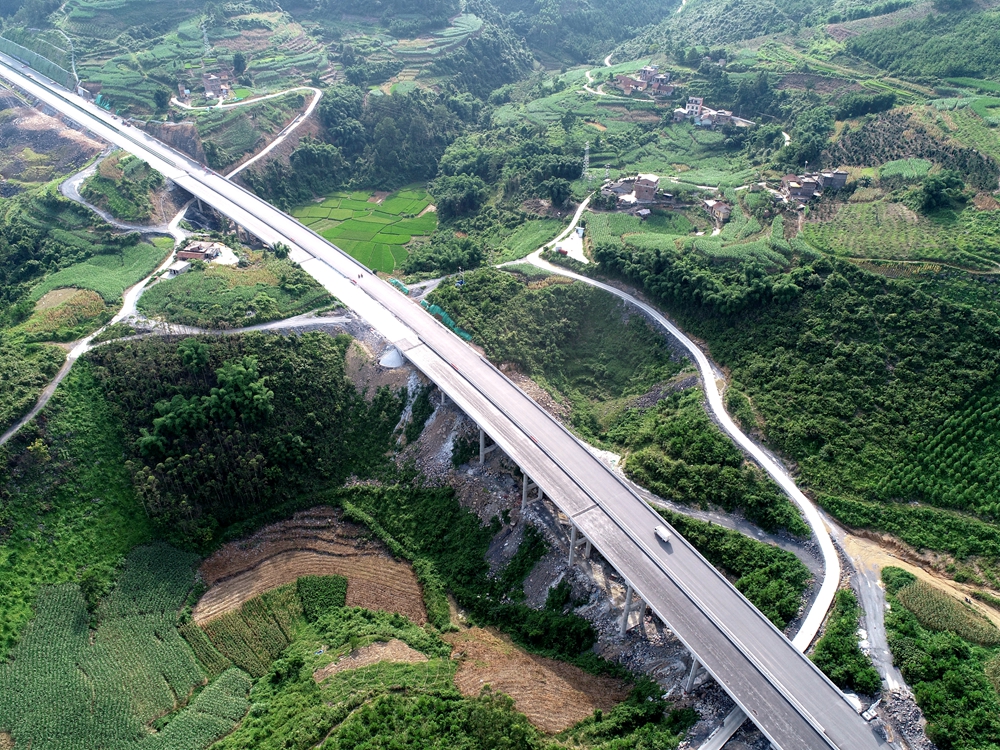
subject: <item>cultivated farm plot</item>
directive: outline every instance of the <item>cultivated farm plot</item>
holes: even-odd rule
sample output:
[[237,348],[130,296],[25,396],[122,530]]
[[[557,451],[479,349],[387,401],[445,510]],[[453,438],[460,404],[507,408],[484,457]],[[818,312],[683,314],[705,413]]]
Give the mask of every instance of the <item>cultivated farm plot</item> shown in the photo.
[[802,236],[812,246],[829,253],[849,257],[894,260],[920,260],[943,261],[978,270],[995,270],[1000,254],[1000,245],[996,237],[1000,224],[1000,212],[992,211],[975,212],[970,209],[959,215],[943,214],[932,220],[913,211],[903,204],[878,200],[871,202],[831,206],[832,216],[819,215],[823,220],[806,222]]
[[433,234],[437,227],[437,214],[432,211],[423,212],[431,204],[426,191],[407,189],[392,194],[380,203],[368,201],[369,193],[335,193],[327,197],[322,203],[303,206],[292,211],[292,215],[368,267],[386,273],[393,273],[406,259],[408,252],[405,246],[415,237]]
[[81,262],[60,270],[46,278],[31,291],[32,299],[36,301],[50,291],[60,288],[88,289],[98,293],[107,303],[120,299],[124,291],[152,273],[169,252],[168,244],[172,247],[171,241],[154,244],[143,242],[124,249],[118,254],[107,254],[95,255]]
[[421,589],[411,566],[393,559],[380,547],[364,541],[364,530],[355,524],[343,521],[338,512],[328,508],[319,508],[297,514],[291,519],[265,527],[248,540],[225,545],[202,564],[201,575],[210,588],[194,608],[193,619],[201,625],[235,610],[254,597],[307,575],[341,575],[348,580],[346,605],[396,612],[419,624],[427,621]]
[[40,589],[35,616],[12,654],[15,658],[0,666],[0,726],[10,732],[18,746],[41,750],[78,750],[98,746],[111,749],[160,748],[167,750],[199,750],[231,731],[246,711],[249,679],[237,670],[229,670],[205,690],[169,724],[172,729],[150,736],[144,725],[182,706],[195,688],[207,682],[204,671],[176,629],[177,615],[194,581],[194,556],[160,544],[136,549],[127,557],[119,584],[97,609],[98,630],[91,636],[88,613],[79,585],[70,583]]
[[418,61],[433,59],[446,53],[456,48],[481,29],[483,21],[474,14],[464,13],[455,18],[447,28],[434,32],[430,35],[411,40],[401,40],[391,50],[393,54],[400,59]]

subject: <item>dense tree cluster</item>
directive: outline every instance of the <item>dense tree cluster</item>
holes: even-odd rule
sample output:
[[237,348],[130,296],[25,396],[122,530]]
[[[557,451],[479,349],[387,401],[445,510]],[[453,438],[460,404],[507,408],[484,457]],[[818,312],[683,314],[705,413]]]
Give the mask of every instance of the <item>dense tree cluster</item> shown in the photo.
[[[864,271],[849,263],[818,259],[787,271],[765,269],[751,262],[720,264],[688,254],[605,245],[597,247],[597,258],[606,269],[637,283],[680,318],[686,327],[709,341],[714,358],[728,367],[744,386],[765,419],[768,441],[797,462],[806,482],[820,490],[862,498],[877,496],[882,480],[910,449],[907,436],[917,433],[935,434],[939,425],[976,390],[994,381],[1000,371],[993,351],[1000,345],[1000,321],[994,313],[938,299],[903,281],[893,281]],[[775,289],[786,284],[796,292],[780,300]],[[828,505],[836,515],[839,504]],[[877,514],[868,521],[878,526]]]
[[861,164],[875,166],[894,160],[914,157],[927,159],[959,173],[972,186],[981,190],[994,190],[1000,178],[1000,166],[986,154],[935,137],[903,110],[895,110],[867,119],[857,128],[844,130],[835,144],[826,146],[825,159],[832,164]]
[[362,474],[379,466],[404,406],[399,394],[381,391],[368,403],[344,376],[343,355],[350,339],[309,333],[298,338],[263,335],[171,341],[155,338],[103,347],[88,355],[105,392],[121,418],[133,447],[130,462],[136,489],[148,513],[178,542],[196,546],[208,541],[215,530],[310,490],[317,481],[339,481],[349,472]]
[[846,45],[849,52],[893,73],[930,80],[960,76],[987,78],[994,76],[1000,64],[1000,14],[993,12],[967,12],[957,6],[956,13],[931,14],[895,26],[880,28],[850,39]]

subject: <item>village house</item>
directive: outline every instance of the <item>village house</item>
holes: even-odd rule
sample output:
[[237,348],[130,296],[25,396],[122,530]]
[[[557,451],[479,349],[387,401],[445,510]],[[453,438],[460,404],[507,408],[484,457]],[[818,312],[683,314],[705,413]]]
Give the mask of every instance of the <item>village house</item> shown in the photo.
[[705,106],[703,97],[688,97],[685,107],[675,109],[673,117],[675,123],[690,119],[698,127],[714,127],[718,125],[734,125],[738,127],[751,127],[756,124],[752,121],[735,116],[728,110],[715,110]]
[[202,80],[205,91],[205,98],[213,98],[224,99],[229,96],[231,83],[229,73],[225,71],[221,71],[218,75],[207,73],[203,74]]
[[727,203],[713,199],[708,199],[703,201],[704,206],[713,220],[720,224],[725,223],[729,218],[733,208]]
[[643,206],[656,205],[674,205],[674,195],[659,191],[660,178],[653,174],[640,174],[634,177],[622,178],[616,181],[606,181],[600,191],[602,196],[615,198],[616,209],[632,212],[637,210],[641,211]]
[[652,174],[639,174],[634,184],[634,193],[638,203],[650,203],[655,201],[657,192],[659,185],[659,177]]
[[209,262],[220,256],[225,248],[220,242],[196,241],[190,243],[182,249],[177,251],[176,256],[177,260],[196,260]]
[[617,74],[615,77],[615,86],[621,90],[627,95],[631,95],[632,91],[645,91],[647,87],[647,82],[624,74]]
[[615,87],[623,91],[627,95],[631,95],[633,91],[648,92],[656,96],[671,96],[675,88],[670,83],[671,73],[658,73],[658,66],[644,66],[633,76],[622,74],[616,74],[614,80]]
[[787,200],[807,201],[820,196],[825,189],[838,190],[843,188],[846,184],[848,173],[840,169],[832,171],[817,173],[810,173],[797,175],[789,174],[783,177],[781,181],[781,192]]
[[166,274],[167,278],[173,278],[190,270],[191,266],[190,262],[181,260],[177,260],[166,269]]

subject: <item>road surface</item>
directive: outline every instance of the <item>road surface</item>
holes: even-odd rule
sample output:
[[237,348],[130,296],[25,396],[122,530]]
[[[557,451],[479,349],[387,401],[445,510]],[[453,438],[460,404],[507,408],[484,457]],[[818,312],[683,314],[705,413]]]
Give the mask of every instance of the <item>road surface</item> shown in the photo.
[[786,750],[873,750],[885,744],[854,710],[838,689],[679,534],[664,545],[652,531],[663,520],[564,428],[474,350],[419,307],[334,246],[261,199],[143,133],[118,123],[110,114],[34,74],[28,78],[6,58],[0,57],[0,74],[66,117],[85,125],[97,135],[138,155],[167,177],[267,243],[283,242],[292,248],[291,257],[388,340],[486,430],[500,448],[536,482],[693,653],[776,747]]

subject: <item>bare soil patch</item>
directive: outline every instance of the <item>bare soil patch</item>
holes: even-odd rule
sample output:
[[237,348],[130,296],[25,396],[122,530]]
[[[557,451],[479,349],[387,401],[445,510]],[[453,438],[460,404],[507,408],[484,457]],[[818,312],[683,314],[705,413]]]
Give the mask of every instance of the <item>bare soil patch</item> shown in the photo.
[[410,565],[393,558],[381,543],[373,539],[368,531],[361,526],[345,521],[337,508],[320,507],[295,514],[291,519],[265,527],[248,539],[227,544],[204,562],[200,569],[203,580],[211,587],[194,608],[193,619],[200,625],[237,608],[246,601],[269,590],[294,581],[303,575],[341,575],[348,579],[346,605],[400,613],[419,625],[427,620],[420,586]]
[[501,371],[530,397],[551,414],[562,421],[568,420],[571,412],[571,405],[567,403],[561,403],[556,401],[553,396],[538,385],[528,376],[509,363],[505,363],[500,366]]
[[973,199],[973,203],[978,210],[995,210],[1000,209],[1000,202],[992,195],[984,193],[980,193]]
[[477,696],[485,684],[510,696],[515,702],[517,710],[525,714],[534,725],[545,732],[553,734],[563,730],[592,715],[596,708],[607,712],[628,695],[628,686],[619,680],[591,675],[572,665],[523,652],[507,639],[490,630],[473,628],[458,633],[449,634],[444,637],[453,647],[453,657],[461,661],[455,677],[456,685],[465,696]]
[[390,195],[390,191],[377,191],[367,199],[367,202],[378,204],[380,204]]
[[388,387],[393,390],[398,390],[408,385],[411,371],[409,367],[391,368],[385,368],[378,364],[379,356],[373,353],[370,348],[360,341],[354,340],[348,348],[345,358],[345,374],[370,402],[380,387]]
[[903,569],[960,601],[968,604],[1000,628],[1000,612],[972,598],[971,594],[977,589],[940,576],[889,551],[878,542],[848,533],[844,540],[844,549],[852,559],[864,563],[880,572],[883,567],[892,566]]
[[73,297],[79,289],[68,287],[53,290],[45,294],[36,302],[35,309],[37,311],[54,308]]
[[377,643],[355,650],[336,661],[314,672],[313,678],[318,683],[339,672],[355,669],[383,662],[406,663],[416,663],[428,661],[426,656],[397,638],[389,641]]

